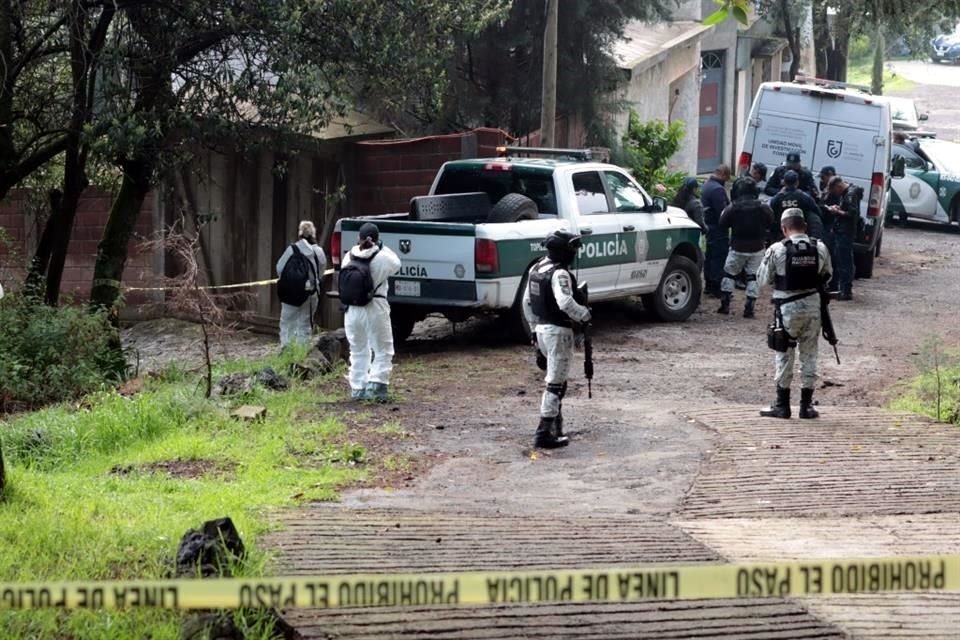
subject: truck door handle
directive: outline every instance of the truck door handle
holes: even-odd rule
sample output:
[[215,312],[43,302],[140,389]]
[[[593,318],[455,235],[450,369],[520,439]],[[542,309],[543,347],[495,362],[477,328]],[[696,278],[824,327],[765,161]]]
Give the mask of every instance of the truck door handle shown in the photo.
[[626,225],[623,227],[623,231],[628,232],[636,230],[634,225]]
[[589,235],[593,233],[593,229],[588,227],[581,227],[580,230],[581,235]]

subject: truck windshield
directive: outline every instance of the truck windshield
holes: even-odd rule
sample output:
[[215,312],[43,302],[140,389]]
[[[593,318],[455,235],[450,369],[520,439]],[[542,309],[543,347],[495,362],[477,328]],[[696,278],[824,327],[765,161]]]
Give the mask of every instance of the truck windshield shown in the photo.
[[533,200],[536,204],[540,213],[557,214],[556,197],[551,174],[546,172],[529,172],[516,168],[506,171],[487,171],[480,167],[459,168],[446,168],[440,177],[435,191],[435,195],[476,192],[487,192],[492,204],[497,202],[507,193],[519,193]]

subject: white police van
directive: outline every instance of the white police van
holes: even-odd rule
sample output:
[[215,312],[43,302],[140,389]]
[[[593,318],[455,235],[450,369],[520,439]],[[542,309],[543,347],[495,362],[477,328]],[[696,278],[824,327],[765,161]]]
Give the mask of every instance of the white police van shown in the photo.
[[783,162],[789,152],[799,153],[802,163],[816,175],[823,166],[832,166],[846,182],[861,187],[865,195],[862,205],[861,220],[855,240],[855,264],[858,277],[872,277],[874,256],[879,255],[890,179],[892,121],[889,103],[863,89],[837,82],[798,78],[796,82],[769,82],[761,85],[753,103],[738,160],[738,173],[745,174],[753,163],[762,162],[772,170]]

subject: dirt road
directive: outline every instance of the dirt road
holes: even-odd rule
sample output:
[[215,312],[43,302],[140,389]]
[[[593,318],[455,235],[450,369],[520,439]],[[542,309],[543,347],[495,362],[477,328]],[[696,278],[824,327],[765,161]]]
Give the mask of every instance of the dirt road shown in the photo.
[[891,95],[899,95],[916,99],[920,113],[928,113],[929,120],[921,124],[923,129],[937,132],[939,139],[960,142],[960,104],[956,99],[958,88],[960,84],[960,66],[917,61],[903,61],[887,63],[895,72],[916,83],[916,86],[908,91],[890,92]]
[[[292,526],[274,538],[285,570],[310,572],[394,568],[447,569],[503,566],[613,565],[641,561],[794,557],[960,551],[960,430],[882,411],[898,382],[914,374],[914,358],[931,335],[960,345],[960,233],[929,226],[887,229],[874,279],[856,282],[854,302],[833,304],[841,345],[842,365],[821,351],[822,384],[816,395],[824,418],[818,423],[761,421],[755,412],[773,396],[772,357],[763,340],[769,304],[761,303],[757,320],[717,316],[712,299],[684,324],[653,324],[640,308],[617,304],[597,312],[595,397],[588,401],[582,379],[574,381],[564,408],[573,445],[556,453],[530,452],[541,382],[528,349],[504,344],[493,323],[475,323],[453,335],[447,327],[421,329],[399,358],[395,387],[402,397],[396,405],[372,409],[342,405],[347,421],[396,420],[403,428],[390,447],[410,459],[410,474],[395,477],[390,485],[346,492],[342,505],[319,505],[285,518]],[[960,598],[889,597],[806,603],[779,601],[775,612],[751,602],[678,605],[678,638],[704,625],[716,605],[732,622],[729,637],[882,637],[895,626],[903,637],[949,637],[960,625]],[[592,612],[563,607],[556,609],[529,608],[512,612],[522,627],[502,626],[503,616],[492,616],[476,636],[465,631],[483,610],[472,610],[438,631],[434,620],[443,610],[412,616],[396,611],[337,616],[292,611],[288,619],[308,637],[523,637],[657,637],[657,614],[644,606],[621,610],[604,627],[604,607]],[[608,631],[576,627],[582,614]],[[938,607],[936,622],[916,615],[930,605]],[[779,630],[770,624],[781,614],[794,621]],[[639,532],[623,540],[616,537],[622,531]],[[537,619],[552,631],[540,634]]]

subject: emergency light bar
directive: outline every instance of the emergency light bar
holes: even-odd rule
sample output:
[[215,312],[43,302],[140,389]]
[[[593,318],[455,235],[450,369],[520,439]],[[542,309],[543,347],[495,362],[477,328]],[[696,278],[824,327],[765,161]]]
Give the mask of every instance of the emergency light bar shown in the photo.
[[861,91],[868,94],[872,94],[870,87],[851,83],[806,76],[797,76],[793,82],[800,84],[812,84],[826,88],[841,89],[853,89]]
[[526,147],[502,146],[497,148],[499,157],[522,156],[532,157],[536,156],[559,157],[565,157],[582,162],[588,162],[592,160],[593,154],[590,149],[570,149],[548,148]]

